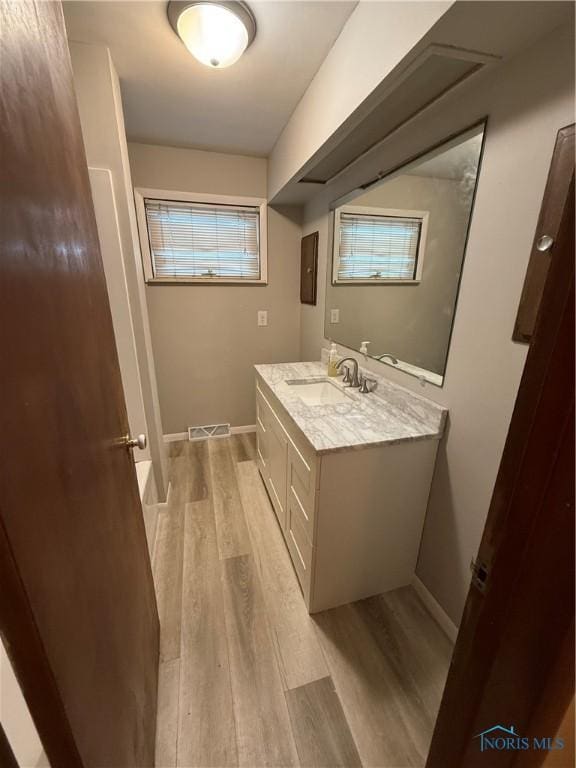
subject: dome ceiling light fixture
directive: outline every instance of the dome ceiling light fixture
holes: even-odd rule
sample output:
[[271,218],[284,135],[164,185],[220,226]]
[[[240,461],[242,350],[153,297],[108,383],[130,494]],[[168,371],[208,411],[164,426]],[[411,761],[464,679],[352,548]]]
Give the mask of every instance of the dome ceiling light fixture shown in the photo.
[[193,0],[175,1],[168,2],[167,13],[171,26],[192,55],[203,64],[212,68],[225,68],[235,63],[254,40],[256,33],[256,22],[252,12],[246,3],[239,0]]

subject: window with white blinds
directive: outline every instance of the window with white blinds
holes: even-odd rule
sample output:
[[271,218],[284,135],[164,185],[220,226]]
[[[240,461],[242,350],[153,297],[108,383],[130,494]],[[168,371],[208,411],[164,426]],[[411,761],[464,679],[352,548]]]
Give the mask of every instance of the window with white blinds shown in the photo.
[[153,279],[164,280],[243,282],[263,282],[261,251],[261,205],[251,206],[149,198],[142,197]]
[[422,217],[408,217],[375,213],[350,212],[341,210],[336,218],[335,259],[334,282],[344,282],[413,281],[417,279],[418,262],[421,242],[423,221]]

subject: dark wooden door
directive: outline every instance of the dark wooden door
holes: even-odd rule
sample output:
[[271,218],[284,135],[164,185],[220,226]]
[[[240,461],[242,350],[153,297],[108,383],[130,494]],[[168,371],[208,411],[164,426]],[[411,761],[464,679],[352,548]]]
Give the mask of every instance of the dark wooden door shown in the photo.
[[554,249],[549,246],[557,237],[563,211],[563,205],[574,173],[575,157],[575,123],[563,128],[558,132],[554,151],[532,247],[512,338],[516,341],[528,343],[532,338],[538,314],[539,307]]
[[0,7],[0,153],[1,214],[0,251],[1,460],[0,471],[0,630],[53,768],[153,766],[159,629],[152,577],[132,455],[120,442],[128,427],[69,58],[60,2],[1,2]]
[[[426,768],[527,767],[541,766],[549,754],[535,745],[533,738],[555,738],[574,693],[574,171],[559,205],[560,226],[551,255],[549,271],[479,552],[484,576],[470,588]],[[528,748],[513,738],[511,747],[482,752],[478,734],[495,726],[513,729],[519,737],[528,739]],[[571,723],[564,749],[555,753],[553,765],[572,768],[574,761],[574,731]]]

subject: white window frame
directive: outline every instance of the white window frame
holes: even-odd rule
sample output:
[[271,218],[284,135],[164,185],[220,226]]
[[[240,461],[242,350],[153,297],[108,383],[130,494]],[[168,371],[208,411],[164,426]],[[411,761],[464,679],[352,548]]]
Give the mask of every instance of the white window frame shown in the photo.
[[[386,284],[395,285],[416,284],[421,283],[424,258],[426,249],[429,211],[402,209],[396,209],[366,206],[356,206],[351,205],[338,207],[334,211],[333,244],[333,256],[332,285],[373,285]],[[421,220],[420,238],[416,258],[416,272],[413,279],[384,278],[373,278],[357,280],[351,279],[344,280],[338,277],[340,262],[340,217],[342,213],[373,215],[400,218],[416,218]]]
[[[268,281],[267,258],[267,200],[263,198],[232,196],[164,190],[138,187],[134,189],[135,207],[144,273],[146,283],[152,285],[191,284],[266,285]],[[260,280],[237,280],[227,277],[169,277],[159,278],[154,275],[153,262],[150,247],[145,208],[145,198],[160,200],[207,204],[258,207],[259,211],[259,236]]]

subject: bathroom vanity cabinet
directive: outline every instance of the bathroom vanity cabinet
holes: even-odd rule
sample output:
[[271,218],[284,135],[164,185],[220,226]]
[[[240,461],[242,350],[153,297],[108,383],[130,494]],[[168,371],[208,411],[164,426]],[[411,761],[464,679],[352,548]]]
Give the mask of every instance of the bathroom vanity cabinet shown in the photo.
[[[439,439],[443,424],[442,409],[438,408],[438,429],[432,427],[430,436],[395,437],[383,444],[361,443],[357,433],[349,445],[323,446],[317,425],[312,427],[313,437],[307,436],[297,422],[303,424],[315,409],[286,399],[284,405],[259,371],[256,380],[257,463],[287,545],[309,611],[313,613],[409,584],[413,578]],[[339,419],[339,425],[367,419],[363,409],[367,407],[362,395],[356,395],[348,406],[319,406],[318,419],[329,429],[331,419]],[[374,402],[374,408],[386,407],[386,401]],[[265,373],[276,366],[259,366]]]

